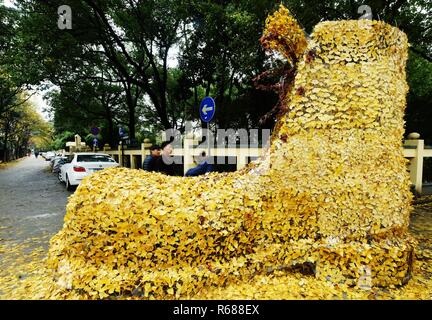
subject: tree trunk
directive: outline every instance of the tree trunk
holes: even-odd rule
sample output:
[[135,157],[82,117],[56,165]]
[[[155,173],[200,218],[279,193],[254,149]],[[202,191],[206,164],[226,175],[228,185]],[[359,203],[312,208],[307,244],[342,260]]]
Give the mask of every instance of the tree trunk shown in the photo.
[[4,140],[3,145],[4,143],[4,148],[3,161],[6,162],[8,161],[8,147],[9,125],[7,119],[6,120],[4,131],[5,132],[4,136]]
[[129,139],[135,139],[135,126],[136,122],[135,118],[136,102],[133,98],[132,95],[132,85],[129,80],[128,82],[127,80],[123,82],[123,85],[125,89],[126,95],[126,102],[128,109],[128,121],[129,135]]
[[15,159],[19,159],[21,154],[21,150],[20,146],[21,142],[18,140],[15,146]]
[[108,127],[108,142],[109,144],[112,148],[115,147],[114,130],[114,125],[112,117],[107,117]]
[[136,109],[132,98],[129,91],[127,94],[128,114],[128,119],[129,135],[129,139],[135,139],[135,127],[136,123],[135,114],[135,109]]
[[115,147],[114,128],[114,123],[111,108],[110,110],[110,106],[109,101],[104,101],[103,104],[105,111],[105,118],[107,122],[108,126],[108,140],[107,138],[108,143],[112,148]]

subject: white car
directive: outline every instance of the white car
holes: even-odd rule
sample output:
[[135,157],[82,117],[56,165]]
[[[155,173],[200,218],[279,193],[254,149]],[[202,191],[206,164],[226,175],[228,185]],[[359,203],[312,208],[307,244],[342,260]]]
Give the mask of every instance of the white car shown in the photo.
[[45,160],[48,161],[49,161],[56,156],[56,153],[52,151],[50,151],[45,154],[47,155],[44,155]]
[[90,153],[75,153],[70,156],[66,163],[62,165],[59,174],[59,180],[65,183],[68,190],[72,190],[72,186],[78,186],[81,180],[85,177],[97,171],[103,170],[104,168],[116,167],[120,165],[108,154]]
[[52,161],[51,159],[52,167],[52,172],[55,173],[59,173],[62,165],[65,164],[68,159],[68,157],[62,156],[57,156],[59,157],[55,157]]

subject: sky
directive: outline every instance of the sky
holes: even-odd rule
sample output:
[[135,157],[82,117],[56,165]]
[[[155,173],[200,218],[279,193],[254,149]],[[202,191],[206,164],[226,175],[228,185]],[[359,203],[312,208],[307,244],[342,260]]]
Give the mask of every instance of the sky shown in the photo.
[[13,6],[13,0],[2,0],[4,1],[0,0],[0,5],[3,1],[4,5],[9,6]]
[[29,100],[36,108],[37,111],[42,115],[44,119],[48,121],[49,119],[49,114],[43,110],[49,107],[48,106],[46,102],[43,98],[43,95],[44,93],[37,91],[32,91],[30,92],[34,94],[33,95]]

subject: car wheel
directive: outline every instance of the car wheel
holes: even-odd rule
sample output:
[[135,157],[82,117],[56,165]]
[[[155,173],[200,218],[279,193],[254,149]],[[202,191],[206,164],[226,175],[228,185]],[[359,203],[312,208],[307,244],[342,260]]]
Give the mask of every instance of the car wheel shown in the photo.
[[59,171],[58,174],[58,179],[60,182],[64,182],[62,180],[61,171]]
[[66,188],[68,191],[72,191],[72,185],[71,187],[67,174],[66,177]]

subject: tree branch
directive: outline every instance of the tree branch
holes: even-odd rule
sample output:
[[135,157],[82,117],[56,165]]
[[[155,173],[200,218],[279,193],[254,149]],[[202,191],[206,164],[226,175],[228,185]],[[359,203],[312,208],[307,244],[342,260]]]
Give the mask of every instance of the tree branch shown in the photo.
[[432,57],[428,55],[424,52],[412,46],[411,48],[410,46],[410,50],[418,55],[429,62],[432,62]]

